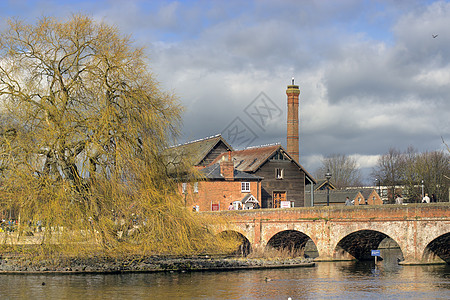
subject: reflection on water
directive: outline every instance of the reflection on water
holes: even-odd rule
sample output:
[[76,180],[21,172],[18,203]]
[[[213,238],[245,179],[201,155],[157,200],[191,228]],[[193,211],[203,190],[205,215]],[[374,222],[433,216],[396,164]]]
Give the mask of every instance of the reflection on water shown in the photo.
[[[398,254],[393,250],[382,250],[383,261],[374,268],[374,262],[349,262],[319,263],[313,268],[258,270],[215,272],[174,273],[156,274],[89,275],[0,275],[0,299],[146,299],[289,299],[359,299],[450,299],[450,265],[426,266],[398,266],[396,259]],[[266,276],[271,281],[266,281]]]

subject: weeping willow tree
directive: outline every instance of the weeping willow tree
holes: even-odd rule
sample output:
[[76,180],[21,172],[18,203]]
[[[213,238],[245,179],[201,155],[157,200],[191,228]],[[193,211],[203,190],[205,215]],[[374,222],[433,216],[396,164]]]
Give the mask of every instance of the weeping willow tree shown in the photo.
[[[183,174],[191,171],[187,163],[180,162],[180,166],[168,168],[163,151],[177,137],[182,108],[173,94],[162,91],[148,69],[148,63],[142,49],[134,47],[129,38],[121,35],[116,28],[94,21],[88,17],[77,15],[65,22],[43,17],[34,26],[10,19],[8,28],[0,35],[0,138],[1,206],[4,215],[13,212],[14,218],[19,219],[18,229],[19,235],[40,236],[32,242],[46,249],[79,253],[103,252],[112,253],[192,253],[221,248],[204,227],[202,221],[184,208],[177,193],[176,182],[169,173],[183,168]],[[7,234],[4,243],[8,245]]]

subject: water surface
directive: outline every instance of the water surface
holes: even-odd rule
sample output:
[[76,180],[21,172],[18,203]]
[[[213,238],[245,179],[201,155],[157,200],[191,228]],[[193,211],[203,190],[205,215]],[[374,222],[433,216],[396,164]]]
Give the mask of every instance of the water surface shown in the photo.
[[60,275],[0,275],[0,299],[162,299],[166,300],[173,299],[289,299],[357,299],[450,299],[450,265],[420,266],[398,266],[395,255],[391,255],[374,267],[374,262],[323,262],[312,268],[249,270],[218,272],[112,274]]

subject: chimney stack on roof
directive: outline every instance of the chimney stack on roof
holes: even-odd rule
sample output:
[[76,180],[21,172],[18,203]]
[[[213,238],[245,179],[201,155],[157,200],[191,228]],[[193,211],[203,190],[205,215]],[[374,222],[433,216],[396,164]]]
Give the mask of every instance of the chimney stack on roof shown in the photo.
[[287,86],[286,95],[287,93],[287,105],[288,109],[287,116],[287,151],[298,163],[299,159],[299,95],[300,93],[299,86],[294,84],[294,78],[292,78],[292,84]]
[[234,164],[232,160],[231,153],[231,151],[228,151],[228,160],[226,156],[222,156],[222,158],[220,162],[220,174],[225,178],[223,179],[228,180],[230,181],[234,179]]

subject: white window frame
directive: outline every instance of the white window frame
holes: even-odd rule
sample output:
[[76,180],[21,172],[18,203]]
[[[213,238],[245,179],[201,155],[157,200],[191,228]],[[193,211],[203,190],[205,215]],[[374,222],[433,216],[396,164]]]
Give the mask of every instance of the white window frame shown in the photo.
[[195,182],[193,187],[193,191],[194,193],[198,193],[198,182]]
[[241,182],[241,192],[250,192],[250,182]]
[[185,194],[187,193],[187,183],[182,183],[182,193]]

